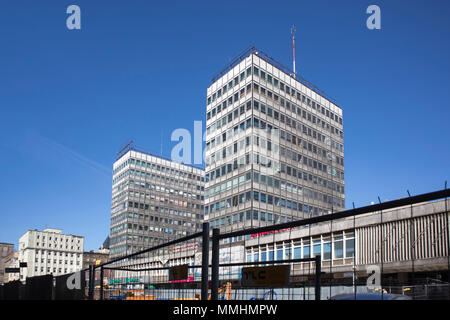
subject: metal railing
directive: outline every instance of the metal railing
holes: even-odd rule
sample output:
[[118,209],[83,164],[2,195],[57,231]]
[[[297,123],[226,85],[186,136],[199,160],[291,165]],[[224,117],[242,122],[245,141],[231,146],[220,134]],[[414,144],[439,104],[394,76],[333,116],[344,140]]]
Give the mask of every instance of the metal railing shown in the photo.
[[[224,263],[220,263],[221,240],[262,233],[274,230],[310,226],[371,213],[372,220],[382,214],[383,210],[393,209],[401,207],[405,210],[413,209],[412,205],[450,197],[450,189],[442,190],[396,200],[311,218],[273,225],[222,233],[216,228],[212,229],[212,235],[208,223],[203,223],[202,231],[143,250],[120,257],[99,265],[94,265],[80,271],[82,287],[78,289],[86,294],[70,296],[74,299],[111,299],[114,295],[113,288],[105,288],[104,279],[105,272],[145,273],[161,270],[168,270],[172,267],[177,265],[177,261],[191,257],[193,252],[201,254],[201,258],[195,263],[191,263],[186,267],[190,270],[200,270],[199,281],[195,281],[195,273],[192,281],[180,283],[172,281],[165,276],[142,281],[141,293],[146,298],[146,285],[153,285],[153,290],[189,288],[189,295],[199,291],[198,298],[215,300],[219,299],[220,276],[219,272],[220,268],[225,268],[270,265],[285,265],[308,264],[308,268],[313,269],[315,280],[309,284],[310,288],[314,287],[314,298],[320,300],[326,278],[323,273],[324,256],[290,259],[273,259],[265,261],[235,261]],[[448,299],[450,295],[450,287],[448,282],[428,279],[421,281],[423,276],[415,268],[421,268],[419,263],[412,263],[410,268],[405,272],[412,272],[414,281],[408,280],[402,283],[397,280],[384,281],[382,273],[381,294],[401,294],[416,299],[431,299],[435,296],[439,299]],[[33,299],[36,285],[41,281],[46,283],[45,288],[49,288],[49,279],[27,279],[26,283],[27,289],[23,289],[23,283],[6,284],[1,288],[3,299],[8,299],[8,295],[14,299]],[[356,300],[357,288],[362,288],[361,293],[369,291],[364,288],[366,278],[358,276],[355,264],[353,274],[353,284],[348,280],[337,281],[331,277],[329,281],[331,297],[331,286],[337,283],[353,292]],[[446,214],[446,219],[440,220],[443,234],[439,238],[445,249],[439,258],[450,266],[448,228],[448,211],[446,199],[444,212],[435,214]],[[162,256],[174,259],[168,266],[166,262],[163,266],[149,265],[149,262],[160,260]],[[67,297],[67,290],[58,289],[53,295],[52,299],[58,299],[62,296]],[[127,294],[132,294],[134,289],[126,282],[121,284]],[[267,287],[262,296],[274,296],[274,287]],[[56,277],[60,284],[64,284],[70,275]],[[169,292],[164,297],[175,296],[178,293]],[[58,288],[58,281],[52,281],[53,288]],[[411,229],[407,220],[405,230]],[[171,255],[167,256],[162,250],[167,250]],[[96,279],[98,274],[100,280],[98,284]],[[381,264],[378,259],[374,264]],[[401,263],[400,268],[408,263]],[[306,293],[306,287],[301,292]],[[410,219],[416,218],[411,214]],[[296,287],[295,295],[299,292]],[[379,242],[384,246],[384,241]],[[444,272],[450,273],[450,269]]]

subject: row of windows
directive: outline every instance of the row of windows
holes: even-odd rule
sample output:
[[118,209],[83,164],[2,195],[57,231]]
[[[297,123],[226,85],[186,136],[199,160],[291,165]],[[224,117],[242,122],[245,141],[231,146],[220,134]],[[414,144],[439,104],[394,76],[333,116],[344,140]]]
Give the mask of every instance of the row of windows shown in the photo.
[[[286,84],[279,80],[279,86],[280,90],[285,92],[287,96],[295,97],[298,101],[300,103],[306,104],[316,111],[320,112],[325,116],[338,123],[342,125],[343,122],[341,117],[322,106],[317,102],[304,95],[292,88],[291,88]],[[269,74],[267,74],[267,78],[265,77],[265,73],[262,69],[261,71],[256,67],[254,67],[254,74],[267,83],[272,85],[276,88],[278,88],[278,80],[275,78],[273,78],[274,82],[272,82],[272,76]]]
[[112,247],[110,249],[110,255],[112,256],[117,255],[121,255],[121,254],[126,252],[127,248],[127,246],[125,245],[120,245],[122,246]]
[[[172,234],[181,235],[185,235],[185,231],[181,230],[176,230],[172,228],[161,227],[155,226],[151,226],[136,224],[128,223],[127,225],[127,229],[129,230],[142,231],[149,231]],[[200,228],[200,224],[198,224],[187,222],[187,227],[192,228]],[[161,217],[159,221],[163,220]]]
[[[168,183],[193,190],[201,190],[202,186],[197,184],[192,184],[188,182],[175,178],[165,177],[167,176],[162,176],[152,173],[131,169],[122,172],[113,179],[113,185],[114,185],[121,180],[126,177],[130,175],[134,175],[143,178],[150,179],[154,181],[160,181],[166,183]],[[113,193],[123,188],[123,183],[113,189]],[[204,182],[204,177],[202,177],[202,182]]]
[[[186,192],[181,190],[177,190],[167,187],[156,185],[151,185],[148,183],[140,181],[130,180],[129,181],[130,186],[132,186],[145,189],[150,189],[157,192],[165,192],[168,194],[174,194],[178,193],[179,196],[183,192],[183,196],[195,200],[203,200],[204,198],[203,194],[202,193],[194,194]],[[204,191],[204,186],[201,186],[200,191]],[[149,196],[153,199],[153,194]]]
[[[62,243],[61,245],[60,243],[59,248],[57,244],[54,244],[52,247],[52,243],[44,243],[36,242],[36,246],[40,246],[41,245],[42,247],[55,248],[63,249],[64,247],[67,250],[69,250],[69,246],[67,246],[67,245],[63,247]],[[75,249],[74,248],[74,246],[70,246],[70,250],[74,250],[80,251],[81,250],[79,246],[76,246]]]
[[[53,240],[55,242],[59,241],[63,242],[64,240],[64,238],[62,237],[54,237]],[[36,237],[36,239],[42,239],[44,242],[46,238],[44,234],[42,237],[43,238],[41,238],[39,234],[37,234]],[[50,241],[52,240],[52,236],[48,236],[48,240]],[[65,238],[65,241],[66,243],[69,242],[69,238]],[[72,238],[70,238],[72,244],[74,241],[74,239]],[[80,242],[80,241],[78,238],[77,241],[78,245]]]
[[[159,208],[156,206],[144,203],[128,201],[129,202],[124,202],[128,204],[128,208],[133,208],[147,210],[154,210],[154,208]],[[177,206],[182,207],[196,209],[202,209],[203,205],[196,204],[187,202],[182,202],[184,203],[178,203]],[[159,198],[159,201],[164,203],[169,204],[175,205],[175,201],[171,199],[164,198],[160,197],[162,198]]]
[[[343,166],[344,164],[344,159],[331,153],[327,150],[305,140],[303,140],[299,137],[277,128],[255,117],[250,117],[237,126],[235,126],[235,136],[241,134],[251,127],[265,131],[260,133],[264,135],[268,134],[270,138],[275,140],[279,137],[284,140],[291,143],[296,146],[302,147],[306,150],[316,154],[328,160],[332,160]],[[206,143],[206,151],[207,151],[233,138],[233,131],[231,130],[226,131]],[[238,142],[240,151],[244,148],[244,139],[239,141],[235,141],[233,146],[229,146],[223,150],[228,150],[228,154],[232,154],[232,147],[235,154],[238,150]],[[278,147],[280,147],[271,140],[267,140],[262,139],[263,146],[267,145],[269,151],[278,152]],[[341,145],[329,139],[324,137],[324,142],[330,145],[337,150],[340,150]],[[226,152],[222,150],[224,157],[226,156]]]
[[[156,206],[143,203],[133,202],[129,201],[128,204],[128,208],[134,208],[148,210],[169,214],[171,209],[163,207]],[[177,212],[185,212],[186,216],[189,217],[195,218],[196,217],[195,213],[180,211],[177,210]],[[197,205],[196,209],[202,209],[203,206]]]
[[[283,198],[257,191],[252,192],[248,191],[247,192],[239,194],[225,200],[218,201],[212,204],[205,206],[205,214],[216,212],[233,207],[235,207],[246,202],[253,200],[266,204],[289,209],[295,211],[308,213],[321,214],[329,212],[323,209],[313,207],[296,201]],[[305,189],[304,196],[309,198],[338,206],[343,208],[345,205],[344,200],[322,193]]]
[[[155,232],[164,233],[177,235],[184,236],[186,235],[186,231],[180,230],[176,230],[172,228],[153,226],[144,225],[129,223],[125,223],[121,225],[120,225],[120,229],[119,231],[115,231],[119,229],[119,228],[115,227],[116,228],[111,228],[111,235],[126,229],[130,231]],[[189,223],[191,228],[195,228],[195,227],[199,228],[200,224]]]
[[115,174],[125,167],[128,164],[139,166],[150,169],[155,169],[164,173],[170,174],[179,177],[191,179],[195,181],[203,181],[203,177],[194,174],[181,171],[171,168],[165,167],[161,165],[155,164],[149,163],[151,162],[146,162],[142,160],[130,158],[128,161],[124,162],[124,163],[114,170],[114,175]]
[[[65,260],[64,261],[60,260],[58,260],[54,259],[53,262],[55,264],[69,264],[69,261]],[[51,260],[49,259],[47,259],[47,263],[51,264]],[[38,264],[39,260],[37,257],[35,260],[36,264],[37,262]],[[45,263],[45,260],[43,259],[41,259],[41,263]],[[80,265],[80,262],[78,261],[76,261],[76,265]],[[70,264],[71,265],[73,265],[74,260],[73,262],[71,259]]]
[[[51,272],[51,268],[48,267],[47,269],[47,273],[50,273]],[[62,268],[58,268],[58,273],[61,273],[62,272]],[[68,273],[68,269],[66,267],[64,270],[64,273]],[[42,267],[41,266],[40,272],[44,272],[44,268]],[[38,272],[38,267],[35,267],[35,272]],[[53,268],[53,273],[56,273],[56,268]],[[70,272],[72,272],[72,269],[70,269]]]
[[[194,194],[157,185],[145,183],[146,184],[142,183],[144,188],[149,189],[158,193],[164,193],[172,195],[170,199],[175,205],[183,205],[184,201],[175,199],[172,199],[174,195],[185,198],[200,200],[204,200],[204,196],[199,194]],[[130,191],[125,191],[113,197],[112,202],[112,206],[119,202],[128,196],[133,197],[142,198],[160,201],[161,197],[163,202],[165,198],[157,195],[145,193],[129,190]],[[141,183],[136,183],[141,187]],[[202,191],[204,190],[204,187],[201,187]]]
[[[306,174],[299,170],[277,161],[271,160],[271,158],[255,153],[247,153],[247,154],[235,159],[231,162],[223,165],[219,168],[213,170],[206,174],[205,177],[206,182],[212,182],[213,180],[230,173],[249,164],[253,164],[260,165],[267,168],[273,168],[273,174],[284,173],[300,179],[307,181]],[[288,156],[290,160],[292,160],[309,167],[323,172],[329,174],[342,180],[344,180],[344,173],[334,168],[320,162],[304,156],[298,153],[288,150],[284,151],[282,156]],[[213,156],[207,158],[207,163],[212,165],[217,161],[221,160],[224,153],[223,151],[212,155]],[[339,187],[334,188],[337,184],[332,183],[325,179],[321,178],[324,186],[330,185],[335,189],[337,190],[341,189],[343,194],[343,186],[339,188]],[[314,183],[317,184],[317,180],[319,177],[314,178]],[[256,141],[260,137],[255,137],[254,141]],[[246,137],[248,142],[251,137]],[[321,184],[319,179],[319,184]]]
[[[156,216],[154,217],[148,214],[139,213],[133,212],[125,212],[123,213],[111,218],[111,224],[114,224],[127,218],[130,218],[143,220],[158,221],[158,217]],[[169,214],[173,216],[187,217],[193,219],[203,220],[204,218],[203,214],[199,214],[191,213],[184,211],[166,208],[162,208],[156,207],[155,210],[160,212],[166,215]]]
[[153,243],[151,244],[156,245],[164,243],[164,241],[168,241],[161,238],[137,235],[123,235],[121,240],[124,241],[136,242],[141,243],[148,244]]
[[[342,118],[340,117],[310,98],[292,88],[288,85],[283,82],[272,75],[254,66],[253,69],[253,74],[258,77],[262,81],[273,86],[274,88],[278,88],[288,96],[298,100],[299,103],[302,103],[307,105],[331,119],[338,123],[342,125]],[[242,81],[247,77],[251,75],[251,66],[246,71],[241,73],[240,77],[236,77],[226,85],[215,92],[207,98],[207,105],[209,105],[217,99],[218,99],[225,93],[238,85],[240,81]]]
[[80,258],[80,254],[78,253],[71,253],[60,251],[56,251],[36,250],[36,255],[40,255],[45,257],[46,255],[50,256],[55,255],[53,256],[58,256],[58,253],[62,258],[62,256],[69,257],[75,257]]
[[[312,128],[293,119],[288,116],[273,110],[268,106],[267,115],[286,124],[296,130],[302,132],[306,135],[336,149],[341,152],[345,151],[343,145],[324,135]],[[231,112],[211,125],[207,127],[206,132],[207,136],[211,135],[217,130],[229,123],[233,122],[233,114],[235,119],[237,119],[247,111],[251,110],[253,102],[249,101],[246,104],[234,110],[234,113]],[[234,134],[237,134],[240,128],[241,132],[245,130],[245,123],[242,123],[234,127]],[[254,101],[253,106],[256,110],[260,109],[265,111],[265,105],[261,103],[261,109],[259,101]],[[274,133],[278,133],[278,128],[267,123],[268,132],[271,132],[274,128]],[[231,138],[233,133],[230,128],[227,133],[229,139]],[[262,129],[265,129],[266,126],[264,121]],[[219,144],[219,135],[217,138],[217,144]],[[224,133],[222,133],[222,141],[224,137]],[[323,121],[321,126],[324,126]],[[210,142],[212,142],[213,138]]]
[[[230,190],[252,180],[255,182],[265,186],[272,187],[276,189],[280,189],[283,191],[287,191],[301,196],[306,195],[304,197],[315,198],[314,194],[316,191],[297,185],[285,182],[268,175],[261,174],[257,172],[253,172],[253,178],[250,172],[223,183],[219,185],[216,185],[206,190],[205,195],[206,198],[219,195],[223,192]],[[337,184],[322,179],[318,181],[323,186],[327,187],[331,190],[344,193],[344,189]],[[312,174],[302,174],[306,182],[309,176],[310,181],[314,181]],[[326,195],[316,196],[321,199],[325,199]]]
[[251,68],[249,68],[248,67],[246,76],[245,77],[245,72],[243,72],[238,76],[237,76],[226,85],[222,88],[217,90],[217,94],[213,93],[210,97],[207,98],[207,105],[212,104],[210,103],[215,102],[216,98],[219,98],[228,91],[232,90],[233,86],[235,87],[239,85],[239,82],[244,80],[247,77],[251,75]]
[[[269,222],[274,224],[281,223],[289,222],[293,220],[293,218],[276,214],[261,211],[253,210],[246,210],[248,211],[238,213],[210,221],[210,228],[217,228],[231,225],[244,222],[245,221],[253,221],[256,225],[256,221]],[[321,214],[325,213],[325,209],[323,212],[319,212],[316,214]]]
[[[139,214],[130,212],[126,216],[122,216],[120,220],[116,221],[116,223],[121,221],[126,220],[127,217],[130,218],[138,220],[143,220],[144,222],[148,222],[163,223],[170,225],[174,225],[188,227],[195,227],[199,225],[195,223],[184,220],[180,220],[165,218],[162,217],[145,215],[145,219],[142,217],[139,219],[136,217],[143,216]],[[139,228],[135,230],[144,231],[148,231],[148,226],[145,226],[139,225]],[[123,230],[123,228],[122,227],[119,231]],[[135,226],[137,226],[136,223]],[[131,229],[130,226],[129,229]],[[129,226],[131,225],[130,223]]]
[[[331,133],[336,135],[343,139],[343,131],[340,130],[324,120],[322,118],[311,113],[282,98],[278,102],[278,96],[274,94],[275,102],[282,107],[292,112],[305,120],[307,120],[314,125],[319,126]],[[291,127],[296,128],[296,123],[298,121],[291,118],[286,114],[274,110],[269,106],[262,102],[255,99],[253,103],[253,109],[269,116]],[[217,129],[224,125],[224,118],[230,123],[233,119],[244,113],[245,109],[250,110],[251,108],[251,101],[247,101],[246,105],[242,104],[239,108],[236,108],[226,116],[216,122]],[[221,104],[207,113],[207,121],[213,118],[221,112],[227,109],[227,103],[230,107],[233,101],[233,97],[231,96]],[[259,93],[259,88],[261,88],[261,94],[265,96],[266,90],[262,87],[260,87],[255,83],[253,86],[253,90],[257,93]],[[241,98],[245,97],[245,93],[242,88],[240,97],[236,92],[234,103],[236,102]],[[247,87],[247,94],[251,94],[251,86],[250,83]],[[267,91],[268,96],[272,99],[272,92]]]
[[247,250],[246,258],[247,262],[282,260],[311,258],[320,255],[323,260],[331,260],[332,254],[334,259],[354,258],[355,254],[355,240],[353,236],[340,236],[334,237],[332,243],[329,238],[327,239],[322,239],[316,240],[309,238],[302,239],[302,241],[290,242],[286,242],[281,244],[277,244],[275,251],[273,246],[265,247],[257,247]]

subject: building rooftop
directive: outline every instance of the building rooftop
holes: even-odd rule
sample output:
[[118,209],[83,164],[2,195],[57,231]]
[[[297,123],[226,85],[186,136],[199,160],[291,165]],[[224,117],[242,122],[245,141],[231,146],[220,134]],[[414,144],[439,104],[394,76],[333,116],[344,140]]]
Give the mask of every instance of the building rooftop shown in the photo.
[[291,69],[285,66],[279,62],[262,51],[253,46],[250,46],[233,59],[226,67],[217,73],[213,76],[211,82],[213,83],[223,76],[241,62],[251,55],[254,54],[268,63],[274,66],[292,78],[298,81],[319,95],[332,102],[338,106],[337,101],[315,85],[310,82],[299,75],[297,71],[294,75],[294,73]]
[[125,146],[120,149],[117,153],[116,161],[117,161],[130,151],[133,151],[148,155],[175,163],[177,163],[183,166],[190,167],[195,169],[204,171],[204,166],[202,166],[190,164],[179,163],[166,156],[158,155],[152,153],[143,149],[142,147],[138,147],[135,145],[133,140],[130,140]]
[[66,236],[70,236],[74,237],[83,238],[84,240],[84,236],[78,235],[68,234],[62,233],[62,230],[60,229],[45,228],[45,229],[41,231],[42,230],[34,229],[29,229],[25,232],[22,234],[20,238],[21,238],[28,232],[47,232],[61,234]]

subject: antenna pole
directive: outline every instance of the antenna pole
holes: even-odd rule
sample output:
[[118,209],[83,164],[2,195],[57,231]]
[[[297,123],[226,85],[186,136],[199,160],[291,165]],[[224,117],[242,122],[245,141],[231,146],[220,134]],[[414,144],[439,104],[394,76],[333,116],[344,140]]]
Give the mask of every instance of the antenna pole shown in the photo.
[[295,58],[295,34],[296,28],[295,30],[295,25],[293,25],[291,29],[292,36],[293,38],[292,37],[293,44],[292,42],[293,48],[293,70],[294,78],[296,77],[296,73]]

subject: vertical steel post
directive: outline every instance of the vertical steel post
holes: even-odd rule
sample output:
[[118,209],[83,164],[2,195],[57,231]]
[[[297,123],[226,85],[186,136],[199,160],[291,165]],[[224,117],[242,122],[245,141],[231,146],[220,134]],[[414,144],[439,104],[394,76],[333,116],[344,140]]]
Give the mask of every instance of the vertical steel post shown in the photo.
[[219,241],[220,229],[215,228],[213,229],[212,244],[212,266],[211,289],[211,300],[218,300],[219,277]]
[[94,274],[95,270],[93,265],[89,265],[89,281],[88,298],[89,300],[93,300],[94,286]]
[[102,300],[103,300],[104,296],[103,289],[103,284],[104,270],[102,265],[100,268],[100,294],[99,299]]
[[315,258],[315,271],[316,275],[315,280],[315,300],[320,300],[321,296],[321,256],[319,255],[318,254]]
[[208,289],[209,273],[208,275],[209,269],[209,224],[210,223],[207,222],[203,223],[202,246],[202,253],[201,286],[201,300],[207,300],[208,298]]

